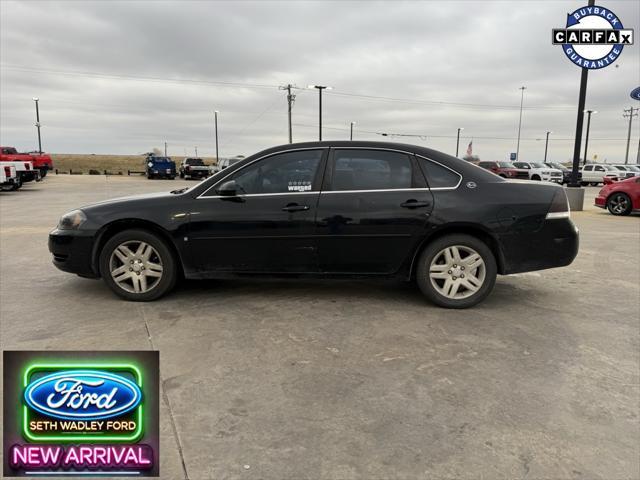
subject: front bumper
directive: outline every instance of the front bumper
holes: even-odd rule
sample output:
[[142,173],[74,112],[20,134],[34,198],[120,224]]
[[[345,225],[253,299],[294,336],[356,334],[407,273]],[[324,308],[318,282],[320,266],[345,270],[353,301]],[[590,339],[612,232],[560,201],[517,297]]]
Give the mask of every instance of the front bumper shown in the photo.
[[80,230],[64,230],[54,229],[49,235],[48,244],[49,250],[53,256],[53,264],[59,269],[63,271],[77,274],[84,277],[99,278],[98,272],[94,270],[92,263],[94,238],[93,232],[84,232]]
[[577,255],[579,247],[579,233],[577,228],[570,218],[545,220],[541,228],[535,232],[512,235],[502,239],[502,252],[504,259],[504,273],[508,274],[539,270],[565,266],[571,264]]

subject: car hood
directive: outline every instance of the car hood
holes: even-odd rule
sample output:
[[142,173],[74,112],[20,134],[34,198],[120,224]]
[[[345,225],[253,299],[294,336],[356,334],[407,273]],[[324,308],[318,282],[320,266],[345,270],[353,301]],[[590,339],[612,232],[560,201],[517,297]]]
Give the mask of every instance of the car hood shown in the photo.
[[159,192],[153,193],[141,194],[123,197],[119,197],[85,205],[80,210],[90,210],[94,208],[115,205],[121,203],[129,202],[144,203],[151,200],[155,200],[173,198],[177,197],[178,195],[167,192]]

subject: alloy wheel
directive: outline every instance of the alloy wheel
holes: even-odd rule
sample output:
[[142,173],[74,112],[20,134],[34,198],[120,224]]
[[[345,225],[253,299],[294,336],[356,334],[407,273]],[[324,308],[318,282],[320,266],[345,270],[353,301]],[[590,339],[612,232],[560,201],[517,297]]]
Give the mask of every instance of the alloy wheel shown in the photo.
[[439,294],[450,299],[463,299],[471,296],[478,292],[484,283],[486,275],[486,265],[481,255],[472,248],[461,245],[455,245],[444,248],[434,256],[429,269],[429,277],[432,285]]
[[617,214],[623,214],[627,210],[628,206],[628,200],[626,196],[618,194],[610,199],[610,206],[612,213]]
[[161,279],[163,274],[163,265],[162,260],[157,250],[149,244],[145,242],[132,240],[124,242],[117,246],[113,251],[109,260],[109,270],[112,278],[118,287],[128,292],[137,294],[148,292],[157,286]]

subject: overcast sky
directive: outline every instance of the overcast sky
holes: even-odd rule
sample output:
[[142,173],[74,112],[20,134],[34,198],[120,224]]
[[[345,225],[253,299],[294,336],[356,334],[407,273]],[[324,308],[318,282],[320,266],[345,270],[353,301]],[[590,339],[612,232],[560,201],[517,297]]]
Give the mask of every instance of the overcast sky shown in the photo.
[[[565,161],[572,156],[580,72],[551,41],[551,29],[564,27],[567,12],[585,5],[587,1],[537,1],[307,2],[119,1],[1,1],[0,142],[25,150],[37,149],[33,97],[39,97],[44,150],[55,153],[93,153],[138,154],[168,142],[169,154],[183,155],[197,145],[200,155],[214,155],[213,110],[219,110],[220,156],[247,154],[288,141],[286,95],[277,85],[324,84],[334,88],[323,97],[324,139],[348,139],[350,121],[355,121],[356,139],[385,140],[376,131],[416,137],[386,137],[455,153],[456,130],[463,126],[460,150],[464,152],[473,137],[473,152],[483,159],[506,159],[516,146],[521,85],[525,86],[520,159],[542,160],[545,132],[551,129],[549,159]],[[640,82],[640,53],[637,37],[633,46],[625,48],[616,65],[590,72],[587,106],[600,112],[592,118],[589,157],[597,153],[598,160],[623,161],[628,130],[622,109],[640,105],[628,95]],[[298,90],[293,111],[294,141],[317,140],[318,91]],[[607,0],[600,3],[614,11],[626,27],[640,31],[640,1]],[[637,153],[640,122],[636,117],[631,142],[632,159]]]

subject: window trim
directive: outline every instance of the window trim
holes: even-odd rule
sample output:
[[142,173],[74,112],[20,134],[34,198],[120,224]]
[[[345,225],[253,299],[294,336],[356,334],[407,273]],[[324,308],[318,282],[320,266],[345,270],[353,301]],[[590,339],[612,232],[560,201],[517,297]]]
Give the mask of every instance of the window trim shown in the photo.
[[[257,162],[273,156],[285,153],[299,152],[313,150],[318,150],[322,151],[322,154],[318,168],[318,171],[326,169],[326,164],[325,160],[327,156],[326,151],[331,147],[320,146],[318,147],[312,147],[291,149],[274,152],[264,155],[255,159],[243,166],[230,172],[221,178],[210,187],[197,196],[195,200],[213,198],[229,198],[228,196],[212,195],[205,195],[211,190],[222,184],[227,178]],[[237,197],[265,196],[286,195],[290,195],[309,194],[320,193],[320,190],[309,190],[311,191],[297,192],[261,193],[259,194],[241,194],[235,196]],[[324,176],[324,171],[322,173]]]

